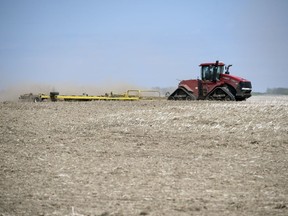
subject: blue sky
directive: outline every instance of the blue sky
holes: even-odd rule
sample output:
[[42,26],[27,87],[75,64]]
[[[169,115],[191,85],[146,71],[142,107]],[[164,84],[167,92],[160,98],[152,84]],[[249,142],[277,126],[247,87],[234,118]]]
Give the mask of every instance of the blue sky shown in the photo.
[[98,85],[111,82],[120,83],[124,82],[143,87],[164,87],[177,86],[178,80],[183,79],[197,78],[199,74],[199,63],[220,60],[228,64],[232,64],[231,73],[251,80],[255,91],[264,91],[268,88],[279,87],[288,87],[288,72],[286,68],[288,60],[288,1],[284,0],[0,0],[0,90],[22,82],[31,83],[40,83],[52,85],[56,82],[74,83],[80,85]]

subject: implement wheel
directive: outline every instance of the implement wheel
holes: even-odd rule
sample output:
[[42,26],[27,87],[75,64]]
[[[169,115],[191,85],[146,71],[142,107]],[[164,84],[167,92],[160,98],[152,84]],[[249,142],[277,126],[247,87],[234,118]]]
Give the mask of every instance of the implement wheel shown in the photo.
[[42,99],[39,97],[35,97],[33,100],[34,103],[42,102]]

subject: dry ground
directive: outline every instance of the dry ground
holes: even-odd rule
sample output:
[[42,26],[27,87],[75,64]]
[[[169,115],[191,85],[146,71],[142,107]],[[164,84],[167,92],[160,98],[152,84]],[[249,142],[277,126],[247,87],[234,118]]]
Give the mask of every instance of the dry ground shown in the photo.
[[111,102],[56,102],[36,103],[4,102],[0,103],[0,215],[103,215],[233,215],[288,215],[288,97],[267,97],[255,96],[245,102],[175,102],[171,101]]

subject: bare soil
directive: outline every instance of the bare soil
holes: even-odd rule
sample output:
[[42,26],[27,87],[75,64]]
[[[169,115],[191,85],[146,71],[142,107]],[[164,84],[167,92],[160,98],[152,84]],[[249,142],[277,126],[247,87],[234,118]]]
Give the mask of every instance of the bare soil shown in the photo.
[[190,101],[185,102],[163,101],[115,102],[109,101],[87,102],[48,102],[40,103],[0,102],[0,215],[86,215],[216,215],[288,215],[288,97],[265,97],[257,96],[243,102],[224,102]]

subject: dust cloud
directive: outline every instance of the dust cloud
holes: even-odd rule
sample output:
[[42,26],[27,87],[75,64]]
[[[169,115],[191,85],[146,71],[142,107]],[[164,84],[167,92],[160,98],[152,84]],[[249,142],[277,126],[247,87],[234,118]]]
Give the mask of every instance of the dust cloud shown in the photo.
[[103,83],[100,85],[81,85],[73,83],[58,83],[53,85],[45,83],[40,84],[36,83],[21,83],[12,85],[0,91],[0,102],[7,101],[18,101],[20,95],[28,93],[38,94],[42,93],[44,94],[48,94],[52,91],[56,91],[63,95],[80,95],[84,94],[93,95],[103,95],[110,92],[117,93],[122,93],[130,89],[145,89],[143,87],[127,83],[114,83],[108,82],[110,83]]

